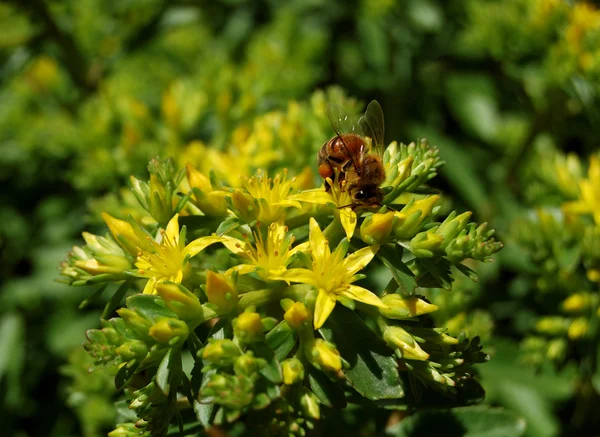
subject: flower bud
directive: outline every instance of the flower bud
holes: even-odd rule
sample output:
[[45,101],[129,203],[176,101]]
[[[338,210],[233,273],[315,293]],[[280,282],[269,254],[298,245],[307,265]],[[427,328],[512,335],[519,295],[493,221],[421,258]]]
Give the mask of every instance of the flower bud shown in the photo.
[[558,336],[566,334],[568,327],[568,321],[564,318],[560,316],[545,316],[547,317],[542,317],[536,322],[535,327],[536,331],[540,333],[554,336]]
[[221,315],[229,313],[236,308],[238,301],[238,293],[237,288],[230,283],[224,275],[208,270],[206,282],[206,292],[209,302],[217,307],[217,313]]
[[424,361],[429,358],[429,354],[425,352],[408,332],[399,326],[388,326],[384,329],[383,338],[390,347],[400,350],[403,359]]
[[148,352],[148,348],[146,344],[139,340],[130,340],[120,345],[114,351],[123,358],[123,361],[130,361],[135,358],[142,360],[146,356]]
[[423,258],[429,258],[434,256],[440,249],[444,241],[444,237],[428,230],[427,232],[419,232],[410,242],[410,250],[416,257]]
[[252,343],[260,341],[264,338],[264,331],[265,329],[259,314],[255,312],[249,312],[248,311],[241,313],[233,322],[234,334],[242,343]]
[[254,221],[258,216],[259,212],[259,208],[255,204],[254,199],[249,195],[240,191],[236,190],[231,195],[231,199],[233,207],[235,208],[238,216],[247,223]]
[[592,296],[586,293],[577,293],[570,296],[562,302],[562,306],[565,312],[570,313],[580,313],[584,311],[590,307],[592,303]]
[[209,343],[199,352],[203,360],[207,361],[214,365],[223,366],[231,365],[237,357],[241,355],[240,349],[232,340],[226,339],[221,339],[217,340],[213,339],[209,339]]
[[550,360],[555,361],[561,361],[565,359],[567,351],[567,341],[563,338],[556,338],[548,342],[546,353],[546,357]]
[[193,199],[195,204],[207,215],[220,217],[226,214],[228,205],[223,192],[213,190],[210,180],[188,163],[186,169],[188,182],[193,191]]
[[297,382],[301,382],[304,378],[305,374],[304,367],[301,361],[296,358],[290,358],[285,360],[281,363],[283,375],[283,382],[287,385],[291,385]]
[[396,237],[400,239],[409,239],[415,236],[421,229],[424,220],[431,215],[434,205],[439,199],[440,195],[433,195],[412,203],[407,204],[401,211],[394,213],[397,220],[393,227],[393,232]]
[[457,237],[460,232],[465,229],[472,214],[472,212],[468,211],[456,216],[455,217],[455,212],[451,213],[437,229],[436,233],[442,236],[445,241],[449,241]]
[[398,172],[391,186],[397,186],[404,182],[407,178],[411,176],[414,160],[413,156],[409,156],[397,164],[397,168]]
[[149,334],[157,341],[161,343],[168,343],[175,339],[177,343],[187,339],[189,332],[189,327],[184,321],[173,318],[162,318],[149,329]]
[[311,418],[315,420],[319,420],[320,416],[320,408],[318,399],[315,394],[306,389],[305,389],[301,396],[300,403],[302,410],[304,416]]
[[429,313],[438,310],[438,306],[427,302],[415,296],[411,297],[405,298],[397,294],[388,294],[381,298],[382,301],[388,308],[379,308],[380,314],[390,319],[394,319],[399,320],[406,319]]
[[305,345],[305,349],[304,351],[307,358],[314,366],[323,371],[330,372],[339,372],[342,368],[342,360],[339,352],[334,345],[322,339],[312,339]]
[[305,325],[311,318],[310,312],[306,306],[301,302],[294,302],[287,310],[284,314],[284,319],[291,327],[295,329],[299,329]]
[[120,257],[102,256],[104,262],[100,263],[98,259],[78,260],[74,262],[75,266],[83,270],[91,275],[108,274],[122,274],[124,270],[127,270],[132,267],[131,263],[124,257]]
[[385,213],[376,213],[369,216],[364,220],[360,228],[360,232],[362,240],[369,245],[379,244],[385,242],[390,234],[395,220],[394,212],[389,211]]
[[568,337],[572,340],[579,340],[586,336],[589,328],[589,324],[586,318],[580,317],[572,321],[568,329]]
[[123,319],[127,327],[133,330],[142,337],[148,337],[148,332],[151,326],[152,326],[152,322],[145,317],[138,313],[128,308],[121,308],[116,310],[117,314]]
[[172,283],[158,282],[155,287],[156,292],[162,299],[168,308],[174,312],[180,319],[186,321],[202,319],[204,318],[204,311],[198,297],[181,285]]
[[266,365],[266,360],[259,358],[255,357],[252,351],[248,351],[235,360],[234,366],[234,372],[238,375],[243,375],[251,377],[257,373],[260,369]]
[[141,230],[137,230],[137,232],[129,222],[115,218],[103,211],[102,216],[112,235],[119,245],[133,256],[137,256],[137,254],[140,249],[147,250],[151,250],[151,245]]
[[196,188],[206,193],[212,191],[212,187],[209,179],[203,174],[196,169],[189,161],[186,165],[186,171],[188,182],[191,188]]

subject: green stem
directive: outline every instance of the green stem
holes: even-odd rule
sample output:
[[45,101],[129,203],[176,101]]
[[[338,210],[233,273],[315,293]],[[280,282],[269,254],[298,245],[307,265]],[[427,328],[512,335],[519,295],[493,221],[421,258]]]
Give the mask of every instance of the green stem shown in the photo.
[[311,213],[305,213],[294,216],[286,220],[286,226],[291,230],[295,229],[301,226],[306,225],[308,224],[311,217],[315,217],[316,214],[313,212],[309,212]]
[[342,225],[338,215],[336,215],[331,223],[327,226],[323,232],[324,236],[328,241],[330,247],[336,247],[339,243],[345,236],[345,231]]

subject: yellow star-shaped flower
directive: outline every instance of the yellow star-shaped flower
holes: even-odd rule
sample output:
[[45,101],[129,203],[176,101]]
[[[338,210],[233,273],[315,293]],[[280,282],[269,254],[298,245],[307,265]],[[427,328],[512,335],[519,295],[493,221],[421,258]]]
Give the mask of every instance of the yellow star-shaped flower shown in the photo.
[[600,226],[600,159],[596,156],[591,156],[588,172],[588,178],[580,181],[579,186],[580,198],[576,201],[565,203],[562,208],[567,212],[578,214],[591,214],[593,217],[596,224]]
[[347,245],[341,244],[332,252],[326,239],[315,220],[311,217],[309,240],[312,258],[312,270],[299,268],[287,270],[286,274],[279,279],[288,281],[313,285],[318,291],[314,312],[314,328],[319,329],[325,322],[333,310],[337,301],[343,301],[354,300],[382,308],[387,307],[373,292],[352,283],[359,279],[357,272],[362,269],[372,260],[378,249],[378,245],[363,248],[345,257]]

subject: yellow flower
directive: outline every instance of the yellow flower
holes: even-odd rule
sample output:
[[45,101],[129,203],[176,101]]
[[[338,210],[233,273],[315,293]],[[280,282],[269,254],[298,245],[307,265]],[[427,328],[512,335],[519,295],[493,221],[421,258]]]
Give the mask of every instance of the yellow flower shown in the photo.
[[[273,178],[269,178],[266,172],[259,171],[257,175],[243,179],[243,184],[245,189],[256,202],[259,208],[250,214],[261,223],[268,224],[278,221],[283,217],[286,208],[292,207],[301,208],[301,204],[296,200],[290,200],[290,193],[294,190],[295,178],[287,180],[287,170],[283,170]],[[244,216],[248,215],[248,211],[240,211]]]
[[572,202],[568,202],[563,205],[563,209],[567,212],[578,214],[591,214],[593,217],[596,224],[600,226],[600,159],[596,156],[591,156],[588,172],[588,178],[580,181],[579,186],[580,196],[579,200]]
[[310,218],[310,233],[309,240],[312,257],[312,270],[299,268],[287,270],[285,277],[279,278],[287,281],[303,283],[313,285],[318,291],[314,312],[314,328],[319,330],[333,310],[337,301],[343,301],[354,300],[379,307],[386,307],[376,295],[364,288],[353,284],[359,277],[356,273],[362,269],[371,261],[378,249],[377,245],[363,248],[344,258],[347,246],[343,244],[339,245],[332,254],[328,243],[314,218]]
[[329,178],[326,179],[326,183],[333,187],[327,192],[324,187],[316,189],[303,191],[288,198],[291,200],[324,205],[331,204],[335,205],[334,213],[339,219],[345,231],[348,240],[352,239],[357,222],[357,215],[352,207],[354,202],[350,194],[345,188],[345,184],[339,184],[336,176],[335,183]]
[[240,274],[248,274],[254,272],[263,280],[286,280],[287,265],[292,261],[292,256],[299,251],[307,250],[309,243],[304,243],[292,248],[295,237],[287,233],[288,229],[282,222],[276,222],[269,225],[266,242],[259,231],[254,234],[254,244],[247,240],[241,240],[230,236],[214,237],[205,237],[198,240],[213,238],[222,243],[232,252],[242,258],[245,262],[231,268],[227,273],[236,271]]
[[226,215],[227,211],[226,192],[214,189],[213,188],[209,179],[195,168],[192,164],[187,163],[186,168],[187,180],[190,187],[194,191],[193,198],[195,205],[197,206],[207,215],[220,217]]
[[197,254],[208,246],[219,241],[218,237],[204,237],[193,241],[185,247],[185,228],[179,231],[178,215],[175,215],[168,223],[166,230],[161,230],[159,241],[150,240],[151,248],[147,250],[139,250],[135,265],[138,269],[139,276],[149,279],[144,289],[144,294],[154,294],[156,283],[167,281],[179,283],[190,273],[189,259]]
[[318,368],[326,372],[339,372],[342,368],[342,359],[338,350],[334,346],[334,345],[322,339],[311,339],[305,346],[304,352],[310,362]]

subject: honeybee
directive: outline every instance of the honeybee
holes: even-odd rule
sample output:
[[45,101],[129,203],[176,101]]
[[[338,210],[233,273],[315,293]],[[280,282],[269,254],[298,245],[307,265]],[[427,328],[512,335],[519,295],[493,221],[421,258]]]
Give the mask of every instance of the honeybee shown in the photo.
[[[341,107],[334,105],[328,106],[328,117],[336,135],[324,144],[318,152],[318,171],[322,178],[334,178],[335,174],[342,188],[348,190],[353,202],[350,206],[354,208],[362,206],[368,207],[382,205],[383,199],[383,193],[379,187],[385,179],[385,171],[382,158],[384,131],[384,123],[383,112],[378,102],[373,100],[368,105],[364,115],[355,123],[344,111]],[[365,137],[370,137],[370,148],[367,141]],[[327,183],[327,190],[332,189]]]

